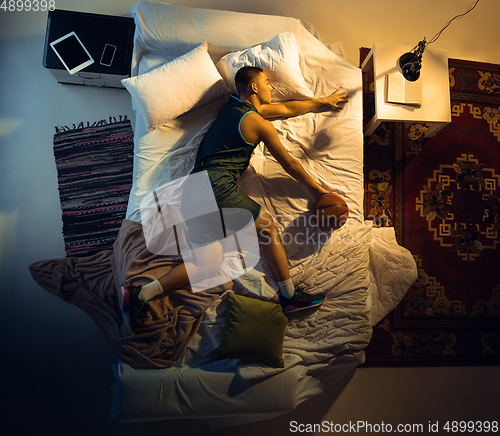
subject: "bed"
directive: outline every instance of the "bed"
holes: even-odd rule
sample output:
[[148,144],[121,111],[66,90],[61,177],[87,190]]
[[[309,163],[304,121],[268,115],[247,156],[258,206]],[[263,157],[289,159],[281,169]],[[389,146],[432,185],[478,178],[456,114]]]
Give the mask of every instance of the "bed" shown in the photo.
[[[418,275],[410,252],[398,245],[392,228],[375,228],[364,219],[363,198],[362,78],[360,69],[345,61],[341,43],[324,45],[314,27],[293,18],[193,8],[141,1],[129,11],[136,24],[131,80],[126,85],[131,94],[135,115],[133,184],[126,217],[112,251],[103,252],[89,258],[40,261],[29,268],[39,285],[85,310],[100,327],[119,358],[113,368],[116,381],[112,416],[122,421],[148,421],[185,418],[201,419],[216,427],[267,419],[291,411],[299,404],[329,388],[364,361],[364,349],[370,341],[373,327],[398,304]],[[232,92],[231,74],[245,63],[259,64],[272,72],[273,101],[323,96],[340,87],[348,91],[350,100],[341,112],[320,110],[297,117],[273,121],[283,144],[325,188],[343,195],[349,206],[349,221],[338,230],[328,234],[310,225],[314,195],[289,177],[260,144],[254,152],[249,168],[240,180],[240,187],[274,216],[282,236],[294,282],[302,284],[312,293],[326,294],[328,300],[317,310],[288,317],[282,340],[282,365],[269,365],[257,355],[254,359],[216,358],[225,331],[227,308],[234,295],[252,300],[255,305],[277,303],[277,285],[263,259],[245,273],[196,294],[188,289],[151,301],[152,311],[139,335],[130,336],[120,314],[119,291],[121,284],[144,284],[159,277],[182,260],[181,254],[155,254],[148,250],[140,207],[149,195],[190,174],[199,142]],[[172,87],[165,98],[150,88],[166,81]],[[242,253],[228,252],[224,260],[229,265]],[[187,94],[173,95],[179,87],[187,88]],[[187,67],[192,75],[186,81]]]

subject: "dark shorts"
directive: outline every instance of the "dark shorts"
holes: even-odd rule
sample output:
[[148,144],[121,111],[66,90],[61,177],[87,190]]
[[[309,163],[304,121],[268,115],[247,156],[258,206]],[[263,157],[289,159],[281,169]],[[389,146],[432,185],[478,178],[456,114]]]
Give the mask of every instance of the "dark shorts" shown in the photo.
[[[207,170],[218,210],[194,217],[185,221],[189,231],[189,241],[194,245],[207,245],[218,241],[226,237],[228,230],[235,232],[243,229],[257,220],[261,212],[261,206],[237,188],[235,176],[228,172]],[[199,207],[207,198],[200,198],[200,191],[194,186],[185,188],[182,206],[186,210]]]

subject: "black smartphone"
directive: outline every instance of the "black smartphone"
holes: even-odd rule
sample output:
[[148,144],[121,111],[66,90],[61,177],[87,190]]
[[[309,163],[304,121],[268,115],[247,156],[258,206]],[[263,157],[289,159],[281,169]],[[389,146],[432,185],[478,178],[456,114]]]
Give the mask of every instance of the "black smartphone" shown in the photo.
[[107,44],[106,44],[102,53],[100,64],[106,66],[111,66],[112,63],[116,52],[117,47],[113,45]]

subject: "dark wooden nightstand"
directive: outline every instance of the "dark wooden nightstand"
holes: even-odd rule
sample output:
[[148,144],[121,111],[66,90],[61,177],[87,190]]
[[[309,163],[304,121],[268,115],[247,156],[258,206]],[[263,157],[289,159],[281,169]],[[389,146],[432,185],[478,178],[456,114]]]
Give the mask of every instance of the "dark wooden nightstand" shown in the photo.
[[[135,29],[134,20],[129,17],[114,16],[62,10],[49,11],[48,17],[43,62],[43,66],[51,72],[59,83],[86,85],[102,87],[112,87],[123,88],[121,80],[130,76],[131,61],[133,48],[133,38]],[[96,62],[71,76],[49,44],[72,31],[74,31]],[[114,57],[110,66],[101,64],[102,55],[106,44],[116,47]]]

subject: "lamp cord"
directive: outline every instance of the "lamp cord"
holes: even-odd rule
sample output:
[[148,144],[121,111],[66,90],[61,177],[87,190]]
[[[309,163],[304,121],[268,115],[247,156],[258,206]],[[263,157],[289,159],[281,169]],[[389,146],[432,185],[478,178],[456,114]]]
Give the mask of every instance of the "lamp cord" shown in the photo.
[[426,44],[430,44],[434,42],[439,38],[441,34],[455,19],[460,18],[464,16],[470,12],[475,8],[479,1],[480,0],[476,0],[476,1],[472,6],[471,5],[467,11],[454,17]]

